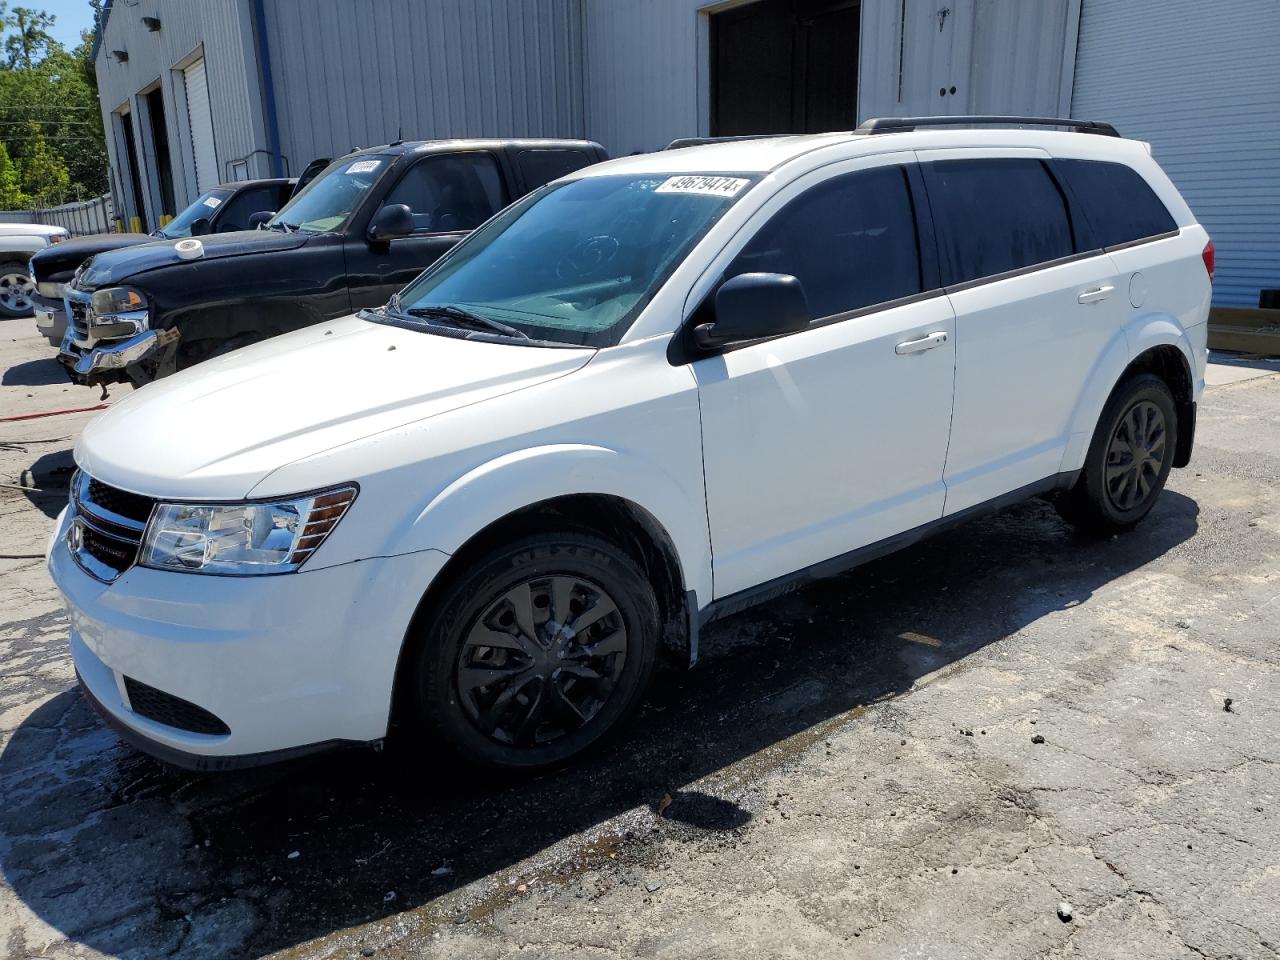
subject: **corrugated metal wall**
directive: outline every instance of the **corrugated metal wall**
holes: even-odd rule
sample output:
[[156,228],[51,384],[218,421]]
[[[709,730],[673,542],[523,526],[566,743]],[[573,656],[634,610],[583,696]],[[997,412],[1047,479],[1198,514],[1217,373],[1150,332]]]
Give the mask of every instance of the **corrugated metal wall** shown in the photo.
[[1275,0],[1233,0],[1229,3],[1205,3],[1201,0],[1083,0],[1072,115],[1113,121],[1124,135],[1150,141],[1156,157],[1214,239],[1218,257],[1214,299],[1216,305],[1257,307],[1259,288],[1280,287],[1280,9]]
[[[267,156],[253,151],[267,148],[248,0],[115,0],[101,43],[96,67],[113,171],[113,192],[124,197],[129,208],[131,193],[120,154],[123,147],[111,114],[128,101],[135,120],[135,141],[143,182],[144,202],[153,225],[162,213],[175,214],[198,196],[182,78],[174,69],[203,43],[216,139],[215,145],[220,179],[230,179],[233,161],[247,157],[248,176],[268,176]],[[144,105],[137,93],[159,80],[162,91],[173,171],[176,210],[162,211],[155,159]],[[161,30],[151,33],[140,21],[143,16],[157,17],[161,22]],[[127,51],[128,61],[120,64],[112,55],[113,50]]]
[[706,0],[585,0],[585,88],[587,133],[616,156],[659,148],[676,138],[707,134],[706,77],[707,17],[698,10],[707,6]]
[[487,136],[582,137],[585,131],[581,75],[581,0],[268,0],[266,10],[282,151],[295,175],[314,157],[340,155],[353,147],[388,143],[402,130],[405,139]]

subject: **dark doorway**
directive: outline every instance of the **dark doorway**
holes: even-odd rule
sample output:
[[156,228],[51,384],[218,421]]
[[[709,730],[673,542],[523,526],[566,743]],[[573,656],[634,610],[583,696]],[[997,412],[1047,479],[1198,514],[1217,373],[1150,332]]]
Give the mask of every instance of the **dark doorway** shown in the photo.
[[176,208],[166,120],[161,90],[158,88],[146,94],[146,100],[160,191],[161,206],[160,217],[173,216]]
[[711,134],[717,136],[775,133],[797,133],[852,129],[856,124],[860,0],[761,0],[710,16]]
[[[132,113],[124,111],[121,115],[121,129],[125,142],[125,157],[133,195],[134,211],[142,232],[147,232],[151,229],[147,221],[140,177]],[[132,222],[126,222],[126,227],[130,230],[134,229]]]

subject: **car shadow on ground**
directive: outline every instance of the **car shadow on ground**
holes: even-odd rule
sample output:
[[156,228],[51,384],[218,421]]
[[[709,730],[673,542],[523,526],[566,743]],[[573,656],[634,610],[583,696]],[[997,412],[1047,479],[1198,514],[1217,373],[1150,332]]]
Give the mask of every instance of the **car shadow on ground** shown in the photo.
[[255,771],[204,777],[168,769],[119,745],[74,691],[57,692],[19,727],[0,756],[0,870],[15,893],[41,920],[78,942],[106,953],[146,945],[146,955],[202,943],[218,956],[258,955],[422,905],[434,919],[440,896],[481,877],[499,876],[493,899],[471,908],[474,920],[515,892],[512,866],[625,811],[650,806],[630,834],[603,836],[547,868],[541,881],[565,880],[611,856],[641,857],[649,835],[698,841],[742,831],[750,812],[698,788],[700,779],[738,763],[737,775],[763,772],[816,744],[833,723],[861,723],[859,707],[909,691],[916,680],[1065,607],[1086,601],[1097,588],[1159,557],[1196,534],[1198,509],[1193,500],[1169,491],[1137,531],[1102,542],[1071,534],[1048,505],[1037,500],[967,525],[708,628],[699,669],[664,674],[630,733],[599,756],[559,772],[517,782],[483,782],[404,749],[345,752]]
[[[56,518],[68,501],[71,477],[76,467],[71,449],[60,449],[37,458],[28,469],[23,471],[18,481],[23,493],[32,504],[49,518]],[[21,445],[21,441],[15,441],[15,445]]]
[[68,383],[67,373],[55,358],[50,357],[16,364],[6,369],[0,377],[0,385],[21,387],[55,385]]

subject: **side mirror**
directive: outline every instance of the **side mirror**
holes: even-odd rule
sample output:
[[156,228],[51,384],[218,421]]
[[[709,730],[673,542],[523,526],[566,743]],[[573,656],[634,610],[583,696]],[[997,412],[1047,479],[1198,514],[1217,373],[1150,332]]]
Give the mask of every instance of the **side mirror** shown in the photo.
[[276,211],[259,211],[250,215],[247,225],[248,230],[259,229],[263,225],[270,221],[275,215]]
[[367,235],[369,240],[375,242],[384,242],[408,236],[414,232],[415,226],[411,209],[406,204],[389,204],[380,208],[369,224]]
[[190,228],[191,236],[201,236],[210,233],[210,218],[202,217],[192,221]]
[[732,343],[761,339],[796,332],[807,328],[813,319],[800,281],[795,276],[773,273],[746,273],[731,278],[721,285],[715,296],[715,322],[700,325],[694,329],[695,340],[701,348],[710,349]]

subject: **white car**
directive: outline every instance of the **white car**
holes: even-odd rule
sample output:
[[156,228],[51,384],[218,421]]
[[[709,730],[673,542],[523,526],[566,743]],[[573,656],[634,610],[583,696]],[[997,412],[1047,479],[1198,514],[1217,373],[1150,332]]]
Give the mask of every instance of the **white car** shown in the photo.
[[68,238],[70,233],[63,227],[26,223],[0,223],[0,320],[27,316],[32,313],[35,288],[29,261],[36,252]]
[[1063,516],[1095,532],[1132,528],[1154,505],[1171,467],[1187,464],[1204,373],[1214,247],[1148,149],[1103,125],[1057,120],[1062,130],[937,128],[934,121],[878,121],[847,133],[716,143],[609,161],[560,180],[506,208],[382,308],[302,330],[230,354],[135,392],[88,425],[75,451],[79,472],[51,543],[48,565],[70,611],[72,655],[86,695],[127,741],[173,762],[206,770],[262,762],[341,743],[379,743],[394,726],[491,768],[544,768],[596,744],[636,708],[661,650],[696,659],[699,629],[711,620],[916,540],[955,521],[1035,495],[1055,495]]

